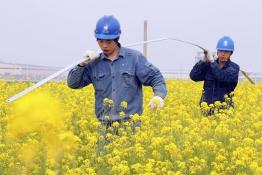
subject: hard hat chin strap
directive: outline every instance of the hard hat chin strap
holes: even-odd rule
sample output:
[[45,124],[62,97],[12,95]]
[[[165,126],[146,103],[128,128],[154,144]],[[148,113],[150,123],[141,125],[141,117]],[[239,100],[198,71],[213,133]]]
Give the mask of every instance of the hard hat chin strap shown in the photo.
[[114,39],[114,42],[116,42],[118,47],[119,47],[120,49],[121,45],[119,42],[119,38],[121,37],[116,37],[118,38]]

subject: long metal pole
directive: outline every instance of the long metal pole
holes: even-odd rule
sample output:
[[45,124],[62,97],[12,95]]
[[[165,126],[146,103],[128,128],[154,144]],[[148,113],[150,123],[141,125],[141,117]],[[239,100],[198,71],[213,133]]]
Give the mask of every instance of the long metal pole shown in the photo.
[[[37,83],[21,92],[5,100],[9,103],[13,101],[27,94],[37,88],[41,86],[47,82],[53,79],[63,73],[72,68],[78,64],[84,61],[86,59],[82,59],[60,70],[46,78]],[[162,38],[151,40],[129,44],[125,45],[125,47],[130,47],[139,45],[143,44],[148,43],[158,42],[168,40],[172,40],[188,44],[195,46],[201,49],[205,52],[207,52],[207,50],[201,46],[197,44],[190,42],[178,39],[171,37],[166,37]],[[245,71],[241,70],[239,71],[247,78],[250,83],[255,84],[255,82],[249,77]]]
[[251,84],[255,84],[255,83],[248,75],[245,71],[241,70],[240,71]]
[[[48,77],[40,81],[32,86],[17,94],[7,99],[6,98],[6,102],[10,103],[23,96],[29,93],[35,89],[41,86],[51,80],[55,78],[61,74],[74,67],[85,60],[84,58],[82,59],[77,61],[56,72]],[[130,47],[139,45],[147,43],[159,42],[161,41],[168,40],[168,38],[160,38],[158,39],[151,40],[140,42],[134,43],[125,45],[125,47]]]

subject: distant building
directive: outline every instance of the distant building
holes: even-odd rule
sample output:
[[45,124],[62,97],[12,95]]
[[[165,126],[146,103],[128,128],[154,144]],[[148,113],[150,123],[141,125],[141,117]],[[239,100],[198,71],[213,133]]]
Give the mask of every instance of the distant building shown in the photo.
[[[5,63],[0,61],[0,79],[8,80],[27,81],[32,81],[36,82],[41,80],[47,77],[60,70],[62,68],[58,67],[39,66],[37,65],[17,64]],[[189,79],[189,71],[183,70],[176,71],[174,70],[161,70],[165,78],[178,79]],[[261,82],[262,80],[262,73],[250,73],[249,71],[248,75],[253,81],[257,82]],[[54,79],[56,81],[62,81],[66,80],[67,74],[69,72],[66,72]],[[239,79],[240,81],[246,79],[240,71],[239,74]]]
[[[0,62],[0,79],[10,80],[27,81],[38,81],[45,78],[50,75],[61,69],[59,67],[55,67],[41,66],[35,65],[19,64],[15,64]],[[62,80],[66,77],[63,75],[62,74],[59,78],[58,76],[56,80]]]

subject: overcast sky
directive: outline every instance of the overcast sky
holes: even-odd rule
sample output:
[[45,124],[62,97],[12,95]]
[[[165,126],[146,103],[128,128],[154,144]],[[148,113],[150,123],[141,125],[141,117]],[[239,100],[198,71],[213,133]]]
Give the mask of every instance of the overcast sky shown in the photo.
[[[178,0],[106,0],[0,0],[0,61],[12,63],[34,64],[52,66],[66,66],[80,59],[85,50],[99,50],[94,35],[94,30],[96,22],[99,18],[106,14],[114,15],[120,22],[122,33],[120,41],[123,45],[137,42],[143,40],[143,21],[148,20],[148,39],[156,39],[164,37],[172,37],[197,43],[210,50],[215,51],[216,44],[219,38],[225,35],[230,36],[235,42],[235,51],[231,59],[239,64],[242,70],[253,72],[262,72],[262,56],[259,54],[262,49],[262,0],[256,0],[243,1],[235,0]],[[195,62],[195,56],[199,49],[189,45],[172,41],[164,41],[150,44],[148,50],[148,59],[162,70],[190,70]],[[142,45],[134,48],[142,51]]]

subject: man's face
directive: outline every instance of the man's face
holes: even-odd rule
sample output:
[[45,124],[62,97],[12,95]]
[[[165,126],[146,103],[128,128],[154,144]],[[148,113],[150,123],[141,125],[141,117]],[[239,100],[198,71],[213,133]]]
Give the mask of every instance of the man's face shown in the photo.
[[220,62],[227,62],[231,55],[232,55],[232,51],[228,51],[218,50],[217,52],[218,58]]
[[97,41],[100,48],[103,52],[104,54],[109,56],[109,55],[113,54],[116,50],[117,46],[117,42],[116,42],[113,40],[102,40],[98,39]]

